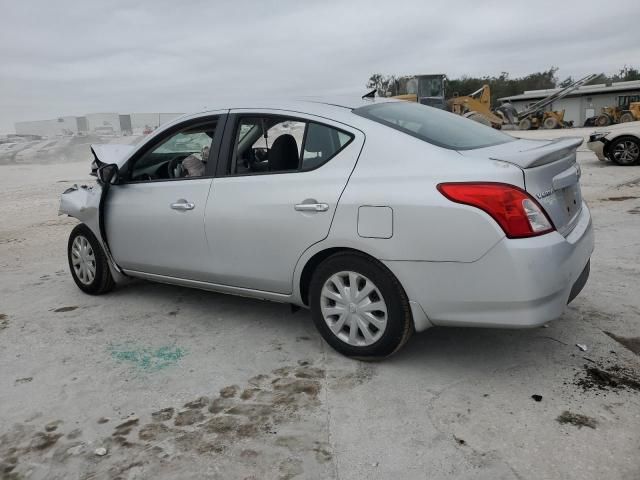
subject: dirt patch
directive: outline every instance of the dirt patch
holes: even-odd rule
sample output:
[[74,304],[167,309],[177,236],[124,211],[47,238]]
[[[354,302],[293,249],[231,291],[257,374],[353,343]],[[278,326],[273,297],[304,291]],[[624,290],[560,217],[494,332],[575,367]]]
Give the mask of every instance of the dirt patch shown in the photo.
[[606,201],[624,201],[629,200],[636,199],[640,198],[640,197],[634,196],[618,196],[614,197],[608,197],[601,200]]
[[5,329],[9,326],[9,322],[6,314],[0,314],[0,331]]
[[[0,458],[6,471],[19,478],[26,472],[46,472],[49,476],[62,478],[68,475],[70,467],[78,478],[112,478],[137,476],[143,470],[151,477],[168,463],[202,455],[213,456],[218,465],[240,456],[254,478],[270,478],[268,473],[278,469],[281,478],[293,478],[303,473],[303,460],[315,462],[319,465],[328,464],[333,458],[331,447],[306,431],[290,436],[291,442],[285,453],[276,441],[279,429],[290,430],[289,425],[309,417],[320,403],[321,379],[325,378],[325,371],[310,364],[282,368],[265,375],[258,375],[244,386],[232,385],[222,388],[216,397],[201,396],[185,404],[179,412],[171,406],[151,413],[148,423],[142,423],[137,416],[131,416],[117,425],[110,436],[95,439],[93,444],[107,449],[108,455],[99,458],[94,452],[95,448],[86,448],[84,443],[64,438],[63,423],[59,421],[50,422],[44,426],[49,432],[27,425],[15,425],[13,431],[0,436]],[[251,449],[250,440],[259,445],[272,444],[267,462],[252,461],[259,455],[267,455]],[[42,452],[54,446],[56,455],[42,455]]]
[[611,390],[628,389],[640,391],[640,380],[635,372],[629,369],[616,365],[611,366],[606,369],[596,365],[589,365],[585,364],[582,376],[577,379],[575,383],[577,386],[582,387],[584,391],[593,390],[607,391]]
[[16,379],[14,383],[17,384],[15,385],[29,383],[33,381],[33,377],[22,377],[24,378],[20,378]]
[[66,312],[72,311],[77,309],[78,308],[80,307],[76,306],[66,306],[64,307],[60,307],[53,310],[53,312],[57,313]]
[[34,436],[30,444],[30,448],[34,450],[43,450],[47,449],[55,444],[64,434],[58,433],[53,433],[37,432]]
[[604,333],[628,349],[637,355],[640,355],[640,337],[622,337],[606,331]]
[[555,420],[561,424],[569,424],[579,427],[577,428],[588,427],[596,430],[597,420],[591,417],[585,415],[573,413],[569,411],[565,411],[559,415]]
[[192,425],[199,422],[203,421],[205,418],[204,414],[198,410],[192,409],[187,410],[183,411],[177,413],[174,423],[175,426],[185,426]]
[[176,410],[172,407],[168,407],[170,408],[165,408],[158,411],[152,413],[151,416],[154,421],[163,422],[161,421],[166,421],[170,420],[173,416]]
[[635,208],[628,210],[627,213],[632,214],[640,214],[640,207],[635,207]]
[[223,398],[228,398],[235,397],[239,391],[239,387],[237,385],[233,385],[231,386],[227,386],[220,390],[220,396]]
[[133,417],[122,423],[116,426],[112,435],[114,436],[119,436],[128,435],[134,427],[138,425],[139,421],[138,417]]

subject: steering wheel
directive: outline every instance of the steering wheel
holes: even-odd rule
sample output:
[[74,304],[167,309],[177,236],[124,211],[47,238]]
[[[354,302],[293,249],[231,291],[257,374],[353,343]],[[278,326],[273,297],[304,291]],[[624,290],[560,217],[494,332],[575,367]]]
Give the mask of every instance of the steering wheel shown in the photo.
[[168,175],[169,178],[181,178],[183,175],[183,169],[181,163],[178,163],[183,159],[179,156],[175,156],[167,163]]

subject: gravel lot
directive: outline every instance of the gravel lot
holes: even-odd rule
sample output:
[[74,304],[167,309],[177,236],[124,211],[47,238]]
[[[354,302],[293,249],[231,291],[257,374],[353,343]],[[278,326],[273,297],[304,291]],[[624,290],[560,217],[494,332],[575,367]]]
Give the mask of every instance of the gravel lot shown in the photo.
[[[66,266],[66,241],[76,220],[57,216],[58,194],[73,183],[88,182],[89,162],[0,165],[0,479],[131,479],[136,478],[179,479],[334,479],[639,479],[640,467],[640,167],[623,168],[599,162],[591,152],[580,151],[584,195],[592,210],[597,237],[590,281],[562,318],[545,328],[517,330],[435,328],[414,337],[401,353],[382,363],[364,363],[340,357],[323,343],[305,310],[292,314],[288,306],[138,281],[102,297],[86,296],[74,285]],[[584,353],[575,344],[587,345]]]

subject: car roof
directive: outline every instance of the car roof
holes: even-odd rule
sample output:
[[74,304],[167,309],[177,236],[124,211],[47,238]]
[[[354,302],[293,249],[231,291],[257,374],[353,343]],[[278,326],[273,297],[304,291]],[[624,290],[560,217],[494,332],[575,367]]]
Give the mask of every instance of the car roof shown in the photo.
[[364,98],[356,96],[333,96],[331,97],[304,97],[295,99],[279,98],[261,98],[257,99],[244,97],[240,99],[228,100],[200,112],[195,113],[192,115],[199,115],[216,112],[216,111],[234,109],[267,109],[286,110],[302,112],[312,114],[326,114],[331,111],[337,114],[343,114],[357,108],[369,105],[389,102],[400,101],[395,99],[382,97],[370,98]]
[[234,100],[225,100],[202,111],[186,114],[174,119],[155,130],[150,138],[153,138],[176,125],[185,121],[220,113],[229,110],[280,110],[312,115],[335,121],[357,128],[362,128],[371,121],[351,112],[357,108],[375,104],[402,101],[395,99],[382,97],[370,98],[364,98],[357,96],[333,96],[331,97],[307,97],[300,99],[275,98],[265,99],[245,97]]

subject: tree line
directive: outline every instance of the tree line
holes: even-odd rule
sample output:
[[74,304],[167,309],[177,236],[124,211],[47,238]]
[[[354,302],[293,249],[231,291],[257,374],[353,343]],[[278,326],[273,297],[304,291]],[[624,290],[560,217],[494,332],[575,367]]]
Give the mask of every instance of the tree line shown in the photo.
[[[471,94],[487,83],[491,89],[491,99],[492,105],[496,106],[496,99],[509,96],[520,94],[527,90],[550,89],[567,86],[577,80],[571,77],[560,80],[557,75],[558,67],[552,67],[545,71],[532,73],[521,77],[511,78],[508,72],[502,72],[497,76],[473,77],[465,74],[459,78],[447,78],[446,95],[448,99],[456,94],[462,96]],[[624,81],[640,80],[640,70],[632,66],[626,65],[613,75],[602,74],[590,82],[590,84],[608,83]],[[376,88],[380,92],[391,91],[391,86],[401,77],[393,75],[387,75],[376,73],[369,78],[366,87],[370,89]]]

